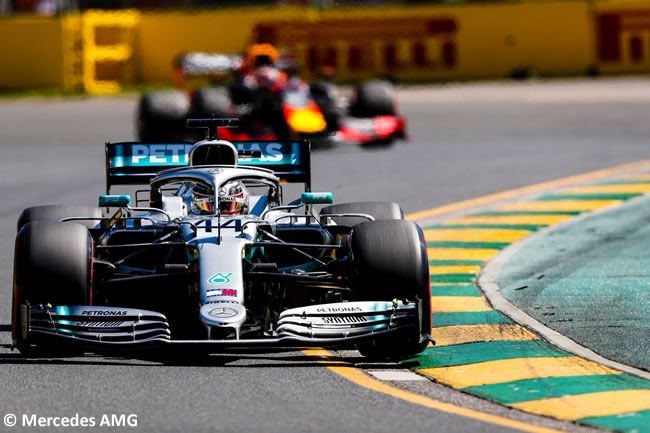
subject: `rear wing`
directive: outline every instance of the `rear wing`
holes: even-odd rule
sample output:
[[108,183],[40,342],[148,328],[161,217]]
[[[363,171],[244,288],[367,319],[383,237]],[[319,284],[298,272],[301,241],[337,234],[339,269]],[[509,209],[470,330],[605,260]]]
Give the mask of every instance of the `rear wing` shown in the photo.
[[[272,170],[282,181],[289,183],[303,183],[307,192],[311,191],[311,143],[307,140],[298,140],[294,141],[231,141],[240,153],[238,164],[240,166],[249,166],[265,168]],[[260,157],[247,156],[255,153],[259,151],[261,155]]]
[[[188,155],[193,145],[189,143],[160,143],[120,142],[118,143],[106,143],[105,147],[106,161],[106,193],[110,195],[110,190],[113,185],[145,185],[160,172],[167,169],[184,167],[189,165]],[[307,192],[311,191],[311,174],[310,145],[309,141],[231,141],[239,152],[238,165],[244,167],[248,166],[265,168],[273,171],[282,181],[290,183],[303,183]]]
[[180,56],[175,59],[174,66],[182,75],[187,76],[206,75],[232,72],[241,66],[243,60],[241,55],[228,55],[211,53],[197,52],[193,52]]
[[[241,67],[242,61],[242,57],[238,55],[234,55],[214,54],[198,52],[194,52],[178,56],[174,61],[175,86],[180,89],[185,88],[187,79],[208,78],[212,81],[222,81],[231,75],[229,74]],[[201,83],[193,82],[189,86],[200,85],[204,85],[208,83]]]

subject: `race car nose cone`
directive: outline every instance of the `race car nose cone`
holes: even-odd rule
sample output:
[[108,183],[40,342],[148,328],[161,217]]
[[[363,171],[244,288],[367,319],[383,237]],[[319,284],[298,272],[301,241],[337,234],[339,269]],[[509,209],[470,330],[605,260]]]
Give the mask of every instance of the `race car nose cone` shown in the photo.
[[241,304],[234,302],[216,302],[205,304],[201,307],[199,312],[201,321],[206,325],[210,327],[225,327],[234,328],[238,330],[246,319],[246,313],[245,309]]

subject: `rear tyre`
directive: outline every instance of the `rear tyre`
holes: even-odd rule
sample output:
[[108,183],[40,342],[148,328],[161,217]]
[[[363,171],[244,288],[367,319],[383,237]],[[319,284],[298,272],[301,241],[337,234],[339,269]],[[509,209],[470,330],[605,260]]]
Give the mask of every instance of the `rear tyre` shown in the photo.
[[383,81],[371,81],[357,85],[356,92],[356,99],[350,108],[350,114],[354,117],[373,117],[387,115],[395,116],[396,112],[394,102],[394,88],[389,82]]
[[21,353],[31,353],[33,348],[23,332],[20,310],[22,304],[36,305],[40,304],[63,305],[88,305],[91,287],[93,242],[87,228],[79,224],[55,222],[35,222],[25,224],[18,233],[15,246],[12,324],[12,337]]
[[[231,106],[232,106],[231,100],[226,89],[222,87],[206,87],[196,90],[192,98],[190,111],[193,118],[223,118],[230,117]],[[205,129],[194,130],[194,139],[200,140],[205,138]]]
[[312,83],[310,86],[310,92],[315,102],[321,111],[327,123],[327,129],[329,133],[335,133],[341,128],[344,114],[340,107],[337,104],[338,93],[335,85],[331,83],[321,81],[321,82]]
[[356,346],[362,355],[375,359],[394,359],[406,357],[419,353],[427,346],[429,340],[421,338],[425,334],[429,334],[431,327],[430,285],[426,245],[422,231],[418,225],[410,221],[400,220],[382,220],[358,224],[353,229],[350,236],[350,250],[355,276],[355,299],[360,300],[383,300],[388,301],[396,299],[418,302],[420,311],[418,328],[398,339],[394,337],[375,340]]
[[231,109],[231,101],[226,89],[221,87],[201,88],[195,92],[191,102],[191,112],[193,117],[200,118],[212,117],[219,118],[228,117]]
[[[355,202],[351,203],[345,203],[332,205],[321,208],[320,217],[325,217],[329,215],[354,213],[361,214],[367,214],[375,218],[375,220],[400,220],[404,218],[403,211],[397,203],[391,202]],[[339,225],[353,226],[368,221],[368,219],[359,217],[332,217],[332,220]]]
[[[57,221],[63,218],[72,217],[79,217],[102,218],[102,211],[99,207],[82,206],[48,205],[32,207],[25,209],[18,218],[17,227],[17,232],[25,225],[32,222],[41,221]],[[91,220],[75,221],[75,222],[90,228],[98,224],[99,220],[89,219]]]
[[186,120],[190,111],[190,103],[186,94],[179,91],[165,91],[163,92],[152,92],[143,94],[138,105],[136,125],[138,137],[140,141],[148,142],[165,141],[183,141],[187,135],[186,124]]

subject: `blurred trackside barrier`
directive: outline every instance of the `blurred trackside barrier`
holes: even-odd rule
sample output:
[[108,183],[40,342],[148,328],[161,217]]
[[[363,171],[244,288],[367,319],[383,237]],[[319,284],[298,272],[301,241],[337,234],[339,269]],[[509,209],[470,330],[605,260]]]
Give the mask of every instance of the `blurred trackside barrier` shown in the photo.
[[646,73],[650,72],[650,1],[639,1],[601,0],[595,3],[596,54],[600,72],[606,74],[625,74]]
[[51,17],[29,16],[20,16],[16,17],[0,17],[0,89],[33,88],[43,87],[52,88],[63,88],[66,84],[66,79],[75,60],[70,58],[71,51],[64,45],[67,41],[64,37],[69,20]]
[[157,13],[143,15],[138,30],[136,54],[139,76],[142,81],[171,81],[171,62],[178,53],[195,50],[229,53],[240,53],[253,39],[261,39],[293,52],[302,67],[302,74],[308,78],[316,78],[324,66],[335,66],[337,79],[346,81],[381,76],[391,76],[404,80],[443,80],[505,77],[531,70],[546,76],[585,74],[593,64],[593,29],[589,4],[583,0],[479,5],[431,6],[383,6],[356,8],[336,8],[319,11],[309,8],[264,9],[254,8],[225,11]]
[[82,88],[89,93],[113,93],[120,90],[120,82],[133,82],[132,60],[134,41],[134,29],[139,16],[139,12],[127,11],[113,12],[89,11],[82,14],[70,14],[58,17],[27,16],[7,17],[0,17],[0,89],[55,88],[66,90]]
[[139,20],[140,14],[135,11],[128,10],[116,12],[90,11],[84,13],[81,20],[83,52],[83,87],[86,92],[96,94],[116,93],[120,91],[120,82],[133,82],[132,62],[135,30]]
[[177,54],[192,51],[241,53],[249,43],[262,38],[294,52],[306,78],[316,78],[325,66],[334,66],[338,80],[350,81],[380,76],[391,76],[404,81],[427,81],[506,77],[533,74],[548,76],[581,75],[594,70],[609,73],[650,72],[650,1],[592,0],[538,0],[526,2],[505,3],[407,6],[345,7],[319,10],[310,7],[242,8],[164,12],[124,12],[90,11],[58,17],[0,17],[0,89],[55,87],[66,89],[84,87],[87,92],[102,93],[117,91],[121,83],[173,82],[172,63]]
[[542,2],[471,4],[442,6],[352,8],[337,8],[324,11],[313,25],[308,26],[296,21],[261,20],[254,30],[270,40],[297,53],[304,66],[304,70],[312,76],[316,76],[323,65],[335,66],[339,78],[349,80],[368,78],[379,75],[392,76],[402,80],[444,80],[486,78],[501,78],[533,71],[545,76],[584,74],[593,63],[591,11],[585,1]]
[[281,8],[247,7],[229,9],[142,13],[137,32],[135,51],[137,74],[138,79],[143,82],[173,82],[172,64],[175,57],[180,54],[192,51],[201,51],[234,54],[242,53],[248,44],[253,42],[253,30],[258,23],[265,20],[276,21],[286,20],[300,22],[309,26],[318,21],[318,12],[314,9],[306,7],[285,7]]

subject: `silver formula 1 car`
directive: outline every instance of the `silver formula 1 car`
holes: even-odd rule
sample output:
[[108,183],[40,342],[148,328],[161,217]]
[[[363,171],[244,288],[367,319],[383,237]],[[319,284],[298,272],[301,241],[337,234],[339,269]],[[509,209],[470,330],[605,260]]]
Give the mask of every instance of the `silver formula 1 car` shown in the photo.
[[[188,126],[209,127],[209,137],[197,143],[106,143],[106,194],[99,197],[98,207],[74,206],[39,206],[25,209],[19,219],[15,250],[12,329],[14,346],[24,353],[35,354],[48,350],[75,347],[99,352],[128,349],[191,347],[211,352],[242,348],[357,347],[363,355],[375,358],[396,358],[419,353],[430,341],[431,316],[428,259],[422,231],[415,223],[406,220],[396,203],[370,202],[332,204],[332,194],[311,192],[309,142],[230,142],[216,139],[217,128],[234,124],[232,119],[189,119]],[[282,182],[304,183],[305,191],[297,200],[282,205]],[[136,192],[134,207],[130,195],[110,195],[112,185],[146,185],[150,188]]]

